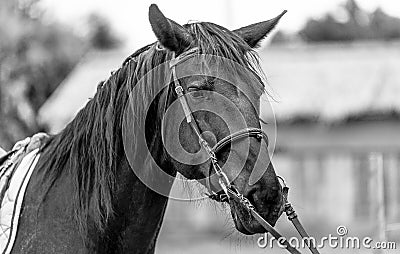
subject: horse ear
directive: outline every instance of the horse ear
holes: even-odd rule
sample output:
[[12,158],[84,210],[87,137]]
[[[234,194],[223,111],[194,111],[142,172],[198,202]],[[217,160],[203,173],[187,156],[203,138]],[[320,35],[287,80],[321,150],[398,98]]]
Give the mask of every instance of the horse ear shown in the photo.
[[281,14],[274,18],[267,21],[257,23],[246,26],[233,31],[246,41],[250,47],[254,48],[258,46],[262,39],[264,39],[275,27],[278,23],[279,21],[287,11],[285,9]]
[[165,17],[156,4],[151,4],[149,8],[149,19],[152,29],[156,36],[159,42],[166,48],[170,50],[179,54],[187,48],[191,43],[193,39],[191,35],[186,31],[184,27],[169,19]]

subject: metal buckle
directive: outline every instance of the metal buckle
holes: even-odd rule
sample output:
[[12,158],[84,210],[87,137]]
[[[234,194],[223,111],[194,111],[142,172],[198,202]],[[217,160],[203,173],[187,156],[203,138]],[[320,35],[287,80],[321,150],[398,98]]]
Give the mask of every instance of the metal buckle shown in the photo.
[[175,92],[177,93],[178,97],[184,96],[183,95],[183,87],[180,85],[179,85],[175,87]]

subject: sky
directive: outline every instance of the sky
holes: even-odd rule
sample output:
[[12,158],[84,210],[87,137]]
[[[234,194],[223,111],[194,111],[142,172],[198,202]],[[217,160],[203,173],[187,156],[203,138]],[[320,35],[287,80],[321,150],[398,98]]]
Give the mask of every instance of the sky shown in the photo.
[[[72,27],[78,32],[82,32],[88,15],[92,13],[99,13],[108,19],[114,29],[124,42],[126,46],[136,49],[155,40],[148,19],[148,8],[151,3],[156,3],[165,15],[181,24],[191,21],[208,21],[216,23],[231,29],[235,29],[249,24],[266,20],[276,16],[284,10],[289,10],[279,25],[279,29],[292,32],[303,26],[308,17],[318,17],[329,11],[333,10],[345,0],[281,0],[277,1],[263,0],[198,0],[194,1],[186,0],[74,0],[63,1],[42,0],[41,5],[45,12],[45,17],[49,20],[56,20]],[[391,15],[400,17],[400,0],[358,0],[359,5],[370,12],[379,6],[386,12]]]

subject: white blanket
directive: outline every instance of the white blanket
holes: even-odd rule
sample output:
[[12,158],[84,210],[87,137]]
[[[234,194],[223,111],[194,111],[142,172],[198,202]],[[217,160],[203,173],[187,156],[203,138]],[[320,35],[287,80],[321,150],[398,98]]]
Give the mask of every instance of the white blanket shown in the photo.
[[6,154],[6,151],[4,150],[0,147],[0,157],[1,157]]
[[[13,174],[8,188],[5,193],[4,197],[1,204],[0,213],[0,254],[8,254],[11,252],[16,236],[18,227],[18,223],[22,204],[27,185],[40,156],[38,148],[25,156]],[[7,177],[6,173],[0,180],[0,189],[3,182],[3,177]]]

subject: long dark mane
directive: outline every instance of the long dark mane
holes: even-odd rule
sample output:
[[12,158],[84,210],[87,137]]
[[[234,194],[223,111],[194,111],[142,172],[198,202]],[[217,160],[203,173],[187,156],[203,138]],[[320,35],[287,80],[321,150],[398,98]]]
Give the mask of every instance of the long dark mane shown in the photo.
[[[52,153],[43,164],[43,180],[49,190],[62,174],[68,174],[73,183],[75,218],[81,230],[87,230],[88,220],[93,220],[99,231],[103,232],[107,227],[107,222],[114,216],[113,201],[113,190],[117,184],[115,179],[118,168],[118,163],[124,155],[121,133],[123,113],[130,92],[142,77],[156,66],[171,59],[172,54],[166,50],[160,50],[159,44],[155,43],[144,47],[127,58],[119,69],[114,72],[109,79],[99,84],[96,94],[66,127],[61,133],[53,136],[44,148],[44,152]],[[198,46],[200,53],[220,56],[230,59],[255,72],[260,78],[264,77],[258,62],[257,54],[237,35],[222,27],[211,23],[192,23],[184,26],[195,38],[191,47]],[[141,100],[154,96],[151,86],[153,84],[147,84],[147,89],[138,90],[136,111],[140,112]],[[256,89],[263,89],[262,85]]]

